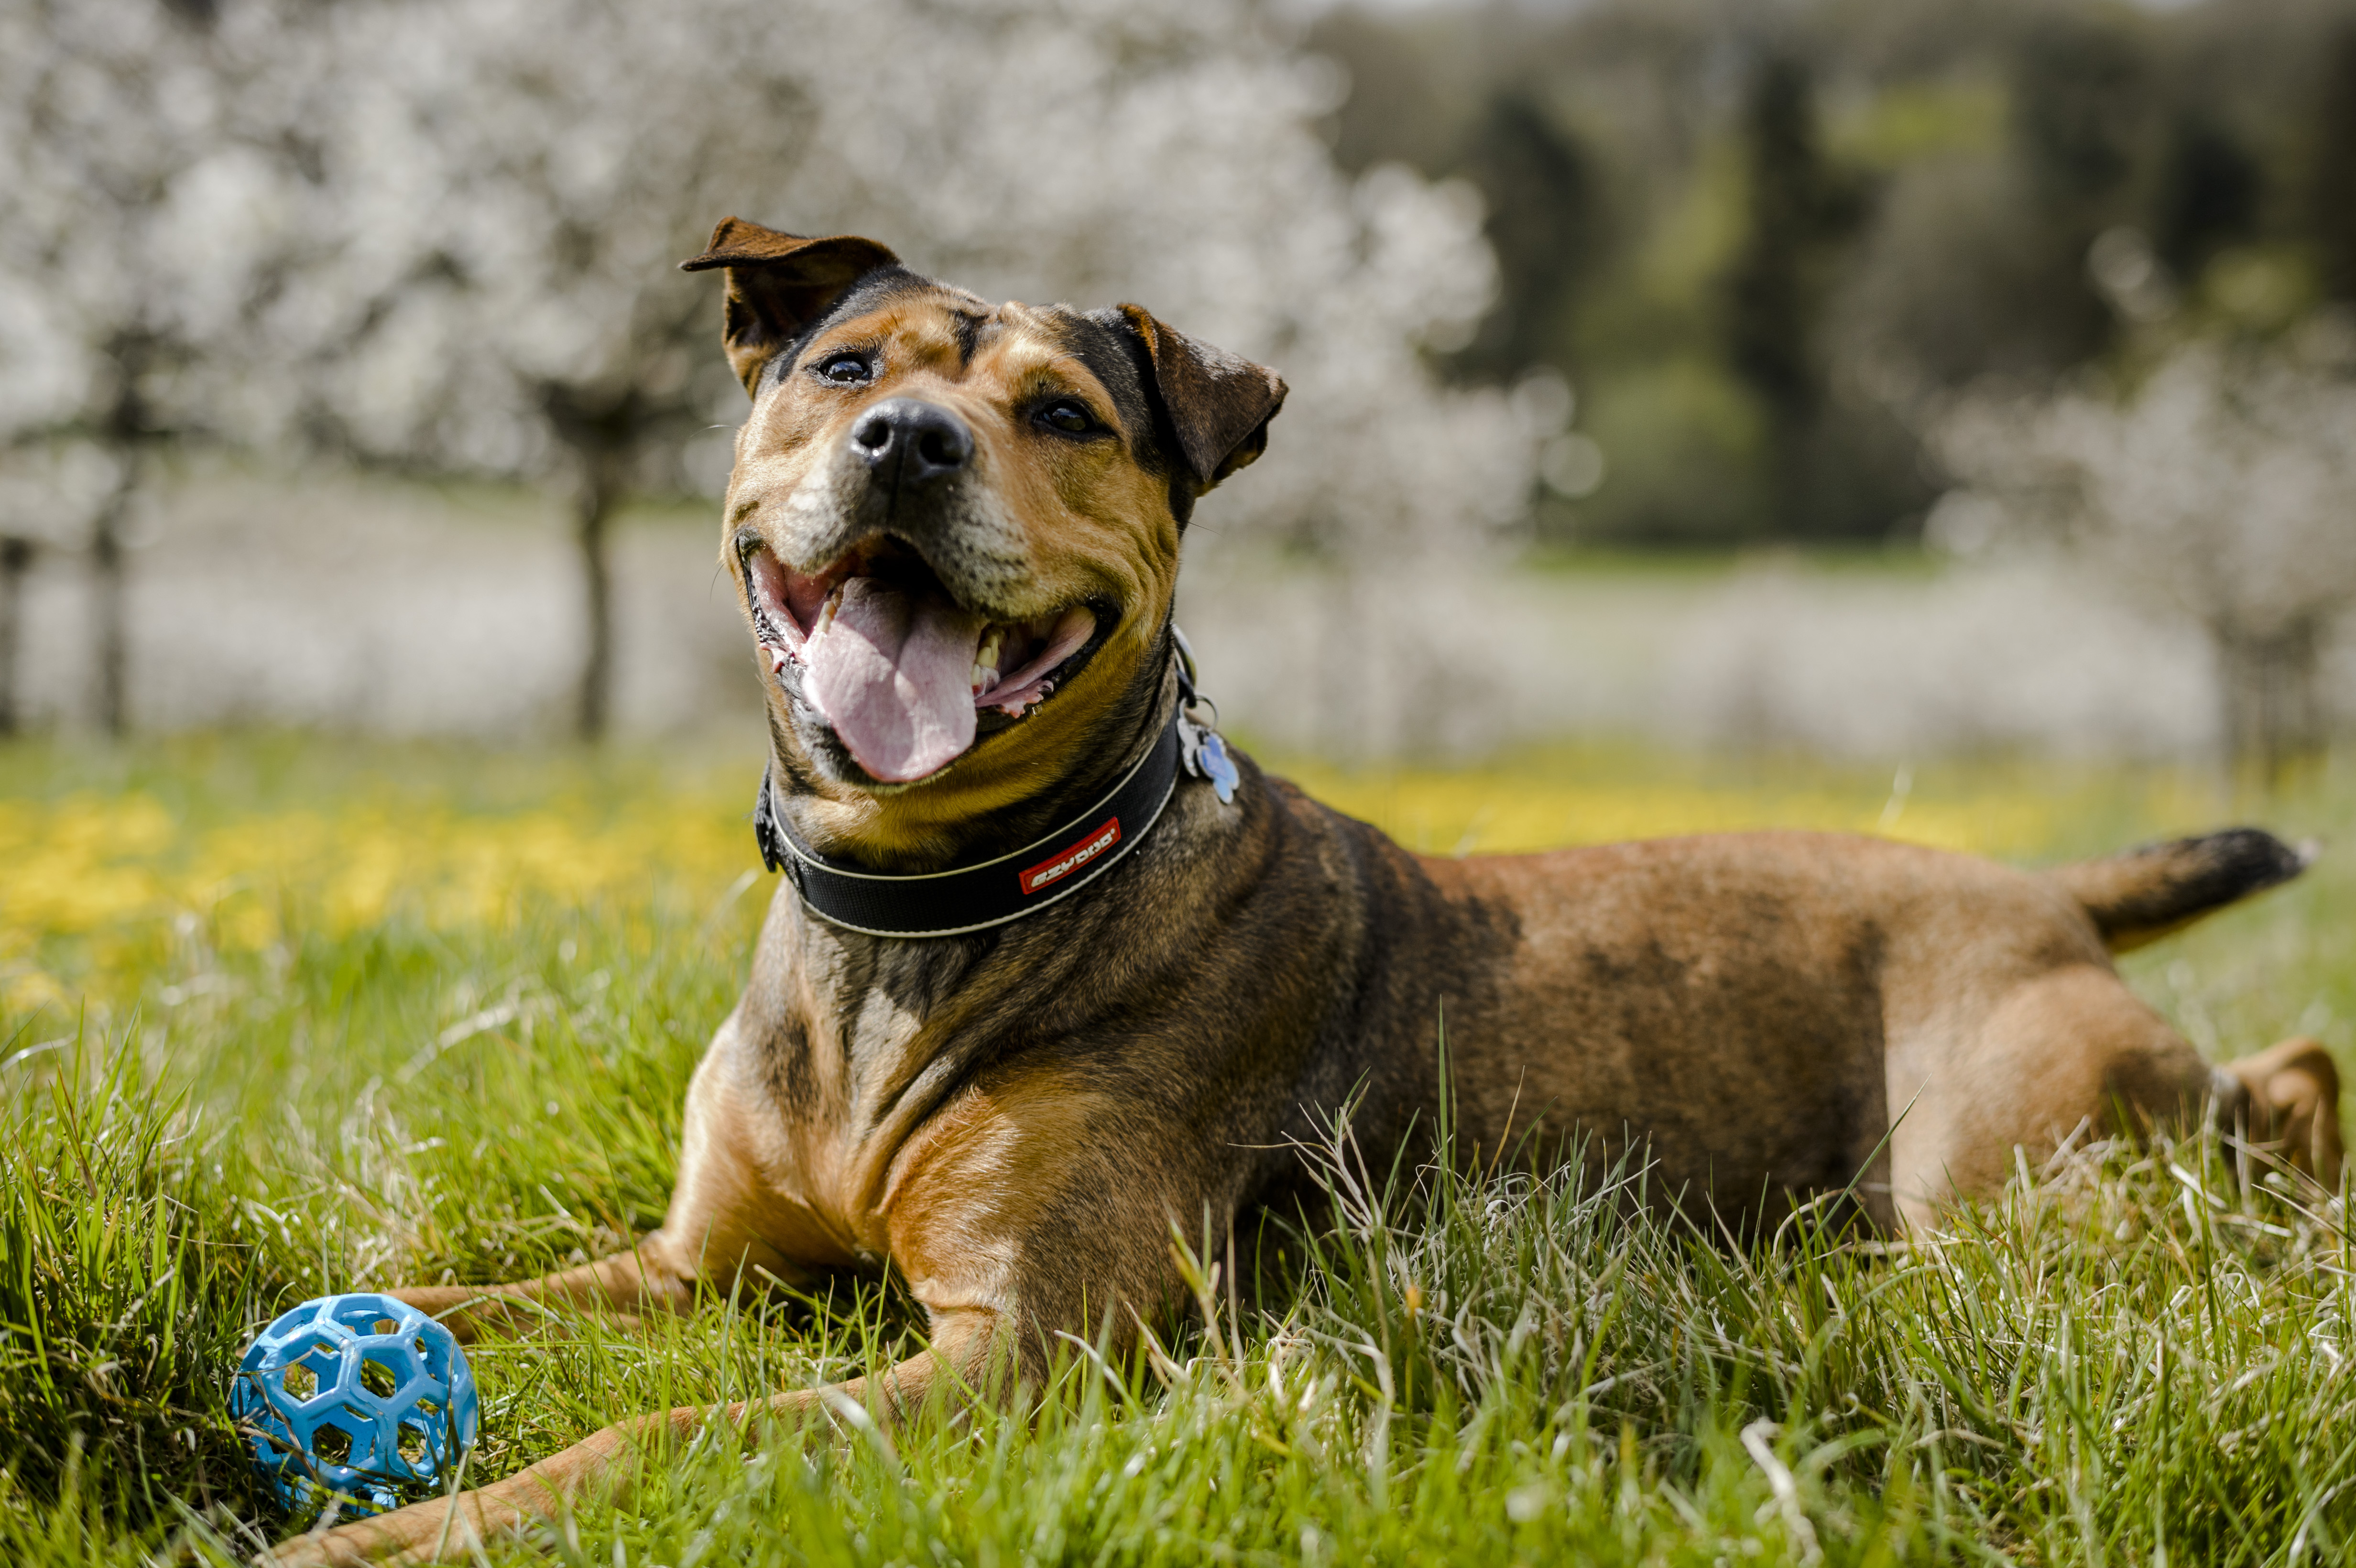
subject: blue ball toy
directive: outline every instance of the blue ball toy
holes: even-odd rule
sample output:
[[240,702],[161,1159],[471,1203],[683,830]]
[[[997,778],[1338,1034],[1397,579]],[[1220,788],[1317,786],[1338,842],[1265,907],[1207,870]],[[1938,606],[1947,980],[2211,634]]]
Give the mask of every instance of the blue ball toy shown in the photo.
[[361,1292],[312,1299],[281,1316],[262,1331],[245,1351],[231,1392],[230,1410],[251,1442],[257,1466],[283,1504],[292,1509],[340,1497],[347,1510],[367,1513],[399,1507],[405,1498],[445,1486],[477,1434],[479,1398],[463,1350],[448,1329],[414,1307],[386,1296]]

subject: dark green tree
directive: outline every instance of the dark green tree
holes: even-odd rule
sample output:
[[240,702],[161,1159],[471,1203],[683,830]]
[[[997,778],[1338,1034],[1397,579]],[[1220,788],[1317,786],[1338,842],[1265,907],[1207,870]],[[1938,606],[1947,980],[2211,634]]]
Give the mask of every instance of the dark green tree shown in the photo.
[[1500,298],[1459,360],[1462,369],[1476,377],[1507,380],[1539,363],[1569,368],[1572,313],[1596,255],[1602,228],[1598,176],[1591,156],[1527,90],[1510,85],[1495,92],[1471,136],[1462,171],[1481,188],[1488,203],[1487,234],[1498,260]]
[[2011,96],[2013,153],[2023,167],[2036,212],[2034,254],[2021,259],[2024,277],[2038,300],[2051,363],[2058,367],[2083,361],[2104,350],[2113,328],[2112,312],[2090,277],[2086,261],[2094,239],[2111,225],[2140,216],[2131,207],[2137,150],[2145,143],[2149,104],[2149,73],[2141,41],[2115,21],[2086,12],[2055,11],[2024,32],[2013,52]]
[[2153,240],[2158,253],[2178,275],[2190,281],[2220,248],[2249,238],[2256,229],[2265,186],[2263,169],[2232,133],[2197,108],[2181,110],[2175,117],[2160,169],[2153,218]]
[[2329,59],[2323,75],[2314,159],[2313,222],[2324,292],[2340,301],[2356,301],[2356,23],[2343,27],[2329,42]]
[[1728,362],[1757,395],[1767,419],[1774,532],[1793,538],[1811,532],[1811,453],[1826,389],[1817,333],[1839,244],[1855,228],[1860,206],[1855,187],[1828,165],[1818,145],[1813,84],[1807,66],[1794,57],[1779,54],[1765,59],[1754,76],[1740,122],[1747,177],[1747,236],[1726,282]]

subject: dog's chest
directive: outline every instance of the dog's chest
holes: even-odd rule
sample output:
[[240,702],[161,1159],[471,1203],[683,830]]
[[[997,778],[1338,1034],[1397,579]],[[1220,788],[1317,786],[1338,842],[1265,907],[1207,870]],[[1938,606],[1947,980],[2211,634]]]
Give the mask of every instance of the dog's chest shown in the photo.
[[977,1051],[986,1056],[995,1012],[969,983],[982,944],[970,940],[913,942],[864,937],[807,918],[779,955],[787,959],[776,985],[755,985],[746,999],[754,1013],[747,1037],[759,1042],[760,1069],[785,1166],[776,1181],[845,1236],[869,1236],[880,1226],[879,1206],[894,1151],[969,1071]]

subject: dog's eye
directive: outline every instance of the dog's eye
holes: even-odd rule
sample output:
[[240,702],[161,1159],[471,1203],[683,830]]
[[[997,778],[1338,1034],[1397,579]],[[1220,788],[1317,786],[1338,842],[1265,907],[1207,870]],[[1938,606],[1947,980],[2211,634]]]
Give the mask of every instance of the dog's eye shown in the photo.
[[852,353],[832,355],[817,367],[817,373],[820,379],[833,384],[843,385],[860,384],[870,379],[869,364],[863,356]]
[[1061,432],[1076,434],[1087,433],[1096,428],[1096,421],[1085,404],[1072,399],[1064,399],[1049,404],[1040,411],[1037,417],[1041,421]]

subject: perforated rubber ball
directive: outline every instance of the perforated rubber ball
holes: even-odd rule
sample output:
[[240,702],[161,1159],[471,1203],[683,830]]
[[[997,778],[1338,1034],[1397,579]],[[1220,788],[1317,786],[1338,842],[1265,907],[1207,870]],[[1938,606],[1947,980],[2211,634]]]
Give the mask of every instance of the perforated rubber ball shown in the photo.
[[478,1397],[464,1352],[449,1330],[415,1308],[386,1296],[359,1292],[309,1300],[274,1320],[248,1346],[231,1392],[230,1410],[252,1445],[256,1464],[283,1503],[292,1509],[342,1498],[346,1511],[380,1511],[445,1486],[477,1434]]

